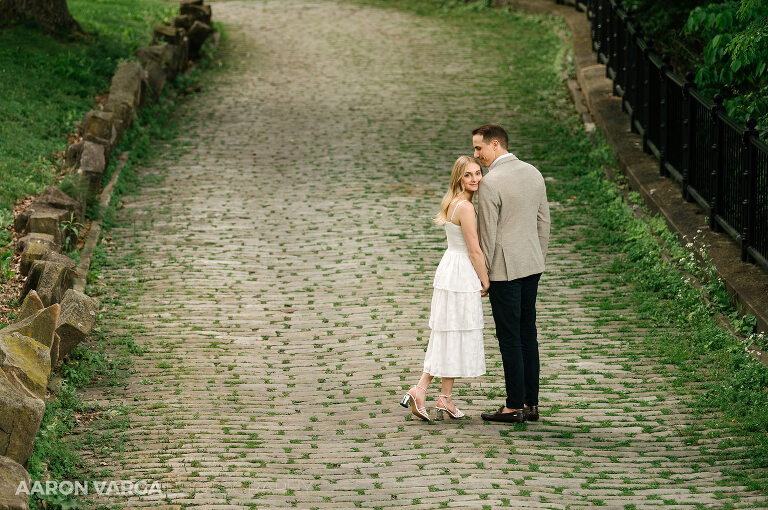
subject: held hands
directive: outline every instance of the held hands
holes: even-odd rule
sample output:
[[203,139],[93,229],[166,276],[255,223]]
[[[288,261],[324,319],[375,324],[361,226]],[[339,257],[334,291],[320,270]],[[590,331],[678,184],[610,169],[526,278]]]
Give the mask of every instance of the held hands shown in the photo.
[[486,280],[487,281],[481,281],[482,290],[481,291],[481,297],[486,297],[489,293],[490,282]]

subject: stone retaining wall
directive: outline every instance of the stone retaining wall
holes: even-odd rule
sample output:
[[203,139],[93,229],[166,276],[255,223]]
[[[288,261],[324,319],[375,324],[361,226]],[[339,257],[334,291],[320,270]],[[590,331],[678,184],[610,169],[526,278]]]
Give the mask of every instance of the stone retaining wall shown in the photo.
[[99,306],[97,301],[74,289],[75,262],[62,253],[62,247],[77,241],[69,225],[84,222],[86,200],[100,192],[106,167],[123,134],[132,127],[138,110],[148,102],[157,100],[165,86],[186,70],[191,62],[199,58],[202,45],[211,34],[211,8],[200,0],[181,0],[179,13],[169,24],[154,26],[152,46],[138,48],[135,61],[120,63],[113,77],[108,99],[101,110],[91,110],[85,114],[79,129],[79,141],[67,147],[66,160],[82,193],[76,200],[55,187],[49,187],[15,218],[14,228],[21,237],[15,249],[21,252],[20,271],[26,278],[20,298],[24,301],[16,321],[0,331],[0,509],[29,509],[28,497],[15,495],[21,481],[29,482],[29,476],[24,468],[31,454],[43,416],[49,379],[56,368],[89,334],[94,325]]

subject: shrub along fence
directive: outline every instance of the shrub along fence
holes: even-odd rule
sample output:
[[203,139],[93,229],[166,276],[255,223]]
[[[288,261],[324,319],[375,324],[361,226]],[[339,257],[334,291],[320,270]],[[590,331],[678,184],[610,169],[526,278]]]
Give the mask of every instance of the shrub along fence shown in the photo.
[[[622,98],[622,109],[630,115],[631,129],[642,136],[644,150],[658,157],[660,174],[680,182],[683,198],[697,202],[708,215],[710,228],[715,231],[725,231],[740,244],[742,261],[755,262],[768,270],[768,145],[759,139],[755,119],[748,119],[744,127],[725,114],[722,95],[716,94],[711,100],[695,88],[692,74],[682,77],[672,72],[668,58],[653,51],[653,40],[646,39],[628,11],[622,8],[619,0],[573,0],[574,8],[585,12],[591,23],[592,45],[599,62],[605,64],[607,77],[612,80],[614,94]],[[559,4],[565,4],[565,0],[555,0]]]

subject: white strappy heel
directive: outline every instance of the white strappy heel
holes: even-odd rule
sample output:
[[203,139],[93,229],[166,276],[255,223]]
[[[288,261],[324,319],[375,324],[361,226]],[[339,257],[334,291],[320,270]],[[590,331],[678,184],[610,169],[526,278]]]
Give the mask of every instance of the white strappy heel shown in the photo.
[[[446,398],[451,398],[452,395],[439,395],[438,403],[436,406],[437,415],[435,419],[439,421],[444,419],[443,412],[446,412],[451,418],[456,419],[461,418],[465,416],[465,414],[457,408],[455,414],[446,408],[448,407],[444,405],[442,406],[440,405],[441,399]],[[444,400],[442,404],[445,404]]]
[[413,388],[417,388],[421,389],[426,393],[426,388],[416,385],[406,392],[400,404],[402,407],[408,408],[410,402],[410,407],[413,414],[422,420],[429,421],[430,419],[425,406],[420,408],[416,404],[415,396],[410,392]]

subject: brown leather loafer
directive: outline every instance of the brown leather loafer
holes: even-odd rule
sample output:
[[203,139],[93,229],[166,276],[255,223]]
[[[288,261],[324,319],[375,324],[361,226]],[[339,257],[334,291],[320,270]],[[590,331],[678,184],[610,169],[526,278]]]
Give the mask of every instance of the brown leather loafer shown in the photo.
[[503,413],[504,406],[501,406],[497,412],[493,413],[482,413],[481,416],[482,419],[488,421],[500,422],[509,423],[521,423],[525,421],[523,411],[515,411],[507,413]]
[[528,406],[523,409],[523,414],[526,421],[536,421],[539,419],[538,406]]

